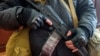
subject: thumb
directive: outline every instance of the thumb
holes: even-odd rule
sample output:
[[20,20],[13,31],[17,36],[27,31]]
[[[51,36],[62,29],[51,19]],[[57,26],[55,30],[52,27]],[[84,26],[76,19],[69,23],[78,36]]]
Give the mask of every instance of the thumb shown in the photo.
[[75,30],[77,29],[72,29],[68,31],[66,35],[69,37],[69,36],[74,35],[75,35],[77,31]]
[[72,32],[70,31],[68,31],[66,35],[69,36],[71,36]]
[[48,19],[46,19],[46,23],[51,26],[52,25],[53,25],[52,21]]
[[68,40],[72,39],[75,34],[76,34],[76,30],[74,29],[72,29],[68,31],[66,35],[68,38]]

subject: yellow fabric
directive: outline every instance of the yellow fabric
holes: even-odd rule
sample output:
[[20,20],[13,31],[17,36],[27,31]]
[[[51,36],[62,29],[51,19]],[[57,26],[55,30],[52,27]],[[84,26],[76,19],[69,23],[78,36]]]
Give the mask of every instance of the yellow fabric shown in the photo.
[[73,2],[73,0],[68,0],[69,5],[71,12],[73,19],[75,29],[78,25],[78,19],[76,13]]
[[30,48],[29,43],[29,29],[25,28],[27,29],[20,30],[22,31],[17,31],[13,33],[8,41],[7,45],[6,46],[6,56],[31,56]]
[[46,2],[46,0],[34,0],[34,2],[38,2],[42,4],[45,4]]
[[65,5],[66,10],[67,10],[71,13],[74,25],[75,29],[78,25],[78,18],[76,14],[75,8],[74,7],[73,0],[68,0],[69,6],[68,5],[64,0],[60,0],[60,1],[63,5],[64,7]]

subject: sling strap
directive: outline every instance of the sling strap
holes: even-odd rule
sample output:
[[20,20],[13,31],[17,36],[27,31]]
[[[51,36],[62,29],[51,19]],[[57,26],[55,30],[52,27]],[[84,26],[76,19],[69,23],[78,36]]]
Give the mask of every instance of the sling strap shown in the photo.
[[71,14],[73,18],[72,17],[74,24],[75,29],[78,25],[78,19],[76,13],[73,2],[73,0],[68,0],[69,5],[71,12]]
[[46,0],[34,0],[34,2],[38,2],[42,4],[45,4],[46,2]]
[[66,7],[66,11],[67,10],[71,13],[74,24],[75,29],[78,25],[78,20],[76,12],[74,6],[73,0],[68,0],[69,6],[68,5],[64,0],[60,0],[60,1],[63,5],[64,6]]
[[[61,37],[54,31],[47,41],[46,42],[43,47],[41,52],[39,56],[52,56],[52,54],[56,46],[61,39]],[[60,1],[63,5],[64,7],[65,5],[66,10],[68,10],[71,14],[73,19],[74,25],[74,27],[77,27],[78,26],[78,22],[75,10],[74,5],[72,0],[68,0],[69,6],[68,8],[68,6],[65,2],[64,0],[60,0]],[[69,7],[70,7],[70,8],[69,9]]]

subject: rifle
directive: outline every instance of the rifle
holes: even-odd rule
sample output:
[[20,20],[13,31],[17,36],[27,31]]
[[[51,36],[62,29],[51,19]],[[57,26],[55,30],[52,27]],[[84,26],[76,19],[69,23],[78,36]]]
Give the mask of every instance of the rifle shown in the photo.
[[[52,8],[51,6],[47,5],[43,5],[41,4],[37,5],[33,2],[29,0],[26,0],[30,5],[38,11],[40,12],[45,16],[52,21],[53,25],[52,27],[56,30],[53,30],[59,35],[65,39],[65,40],[69,40],[68,39],[66,36],[66,34],[68,31],[69,30],[68,27],[61,19],[57,14]],[[82,50],[82,52],[79,48],[79,51],[75,52],[78,56],[89,56],[87,51],[84,46],[85,46],[85,45],[81,48]],[[80,41],[80,43],[84,43],[84,41]],[[79,40],[84,40],[82,38]],[[81,37],[81,36],[80,35],[80,37]]]

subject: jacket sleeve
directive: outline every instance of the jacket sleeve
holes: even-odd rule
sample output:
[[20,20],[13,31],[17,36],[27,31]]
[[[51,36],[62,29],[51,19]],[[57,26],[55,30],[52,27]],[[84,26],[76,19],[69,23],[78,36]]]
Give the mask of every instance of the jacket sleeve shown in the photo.
[[0,28],[2,28],[8,30],[14,30],[19,28],[20,26],[25,25],[26,25],[27,20],[34,17],[38,12],[32,9],[21,7],[23,6],[15,6],[11,7],[7,5],[9,4],[7,4],[4,2],[5,3],[0,3]]
[[77,5],[76,9],[77,7],[77,12],[79,23],[79,27],[84,28],[86,32],[86,35],[88,32],[88,37],[91,37],[96,27],[97,21],[96,10],[92,1],[93,0],[77,0]]

